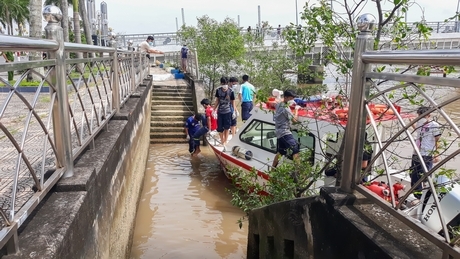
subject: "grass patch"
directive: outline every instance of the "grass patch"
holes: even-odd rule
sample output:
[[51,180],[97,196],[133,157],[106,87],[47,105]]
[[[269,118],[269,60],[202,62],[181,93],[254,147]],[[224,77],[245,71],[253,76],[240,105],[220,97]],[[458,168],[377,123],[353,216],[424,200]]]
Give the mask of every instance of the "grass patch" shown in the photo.
[[[21,87],[38,87],[40,85],[40,81],[23,81],[18,85]],[[12,85],[14,85],[16,82],[16,80],[13,80],[8,82]],[[0,82],[0,87],[2,87],[6,86],[6,84],[2,82]],[[46,82],[42,85],[45,86],[49,86],[47,82]]]

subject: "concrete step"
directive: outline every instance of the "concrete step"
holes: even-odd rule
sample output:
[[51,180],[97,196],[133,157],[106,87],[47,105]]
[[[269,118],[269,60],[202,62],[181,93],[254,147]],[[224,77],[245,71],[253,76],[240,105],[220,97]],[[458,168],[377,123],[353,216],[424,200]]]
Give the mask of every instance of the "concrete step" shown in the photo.
[[191,91],[183,92],[171,91],[152,91],[152,97],[157,96],[166,96],[183,97],[187,97],[191,98],[192,93]]
[[160,121],[154,121],[152,120],[150,124],[151,124],[151,128],[154,127],[172,127],[176,128],[177,127],[182,129],[183,130],[185,123],[185,118],[184,120],[170,121],[172,120]]
[[191,116],[192,115],[171,116],[153,115],[152,113],[151,117],[151,121],[154,122],[160,122],[177,121],[181,121],[184,123],[187,118]]
[[152,100],[160,100],[171,101],[175,101],[180,100],[188,102],[192,102],[193,100],[190,93],[190,95],[180,95],[182,96],[174,95],[157,95],[153,93],[152,94]]
[[150,132],[150,139],[157,139],[170,138],[174,138],[185,139],[185,136],[186,138],[185,132]]
[[182,101],[182,99],[178,100],[177,98],[173,100],[160,100],[156,99],[151,101],[152,105],[152,106],[159,105],[178,105],[178,101],[179,102],[182,104],[186,105],[190,107],[193,107],[193,102],[192,100],[186,101]]
[[187,111],[191,112],[193,111],[193,107],[191,105],[190,107],[182,104],[182,106],[180,101],[179,101],[175,103],[177,104],[175,105],[162,105],[164,104],[152,105],[151,107],[151,111],[153,112],[158,110],[163,111],[173,111],[171,110],[178,111]]
[[187,85],[167,85],[159,84],[155,85],[154,83],[153,88],[153,90],[160,89],[192,89]]
[[177,89],[174,87],[163,87],[161,88],[153,88],[152,91],[153,93],[160,92],[178,92],[180,93],[187,92],[191,93],[192,91],[191,89],[187,88],[177,88]]
[[184,122],[183,125],[179,127],[169,126],[170,125],[166,126],[154,127],[156,126],[151,127],[150,132],[153,133],[161,133],[165,132],[174,133],[180,133],[185,135],[184,126]]
[[192,115],[193,114],[191,111],[185,110],[187,111],[181,110],[155,110],[151,112],[151,116],[163,116],[167,117],[176,116],[186,116],[188,117]]
[[[158,138],[156,139],[150,139],[150,143],[153,144],[171,144],[182,143],[186,144],[188,143],[185,138],[179,139],[181,138],[164,138],[160,139]],[[184,148],[188,148],[185,144],[184,147]]]

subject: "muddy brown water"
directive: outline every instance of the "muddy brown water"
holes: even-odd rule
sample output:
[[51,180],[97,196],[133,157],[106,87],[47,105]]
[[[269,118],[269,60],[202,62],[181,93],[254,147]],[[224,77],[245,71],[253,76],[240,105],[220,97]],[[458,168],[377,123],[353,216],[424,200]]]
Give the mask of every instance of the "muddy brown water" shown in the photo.
[[227,190],[232,186],[221,170],[217,160],[211,150],[207,147],[203,148],[203,152],[196,158],[191,158],[188,152],[186,144],[155,144],[150,146],[149,157],[145,174],[143,189],[140,200],[137,213],[130,258],[156,259],[179,258],[213,258],[245,258],[247,241],[247,222],[240,230],[237,221],[244,215],[241,210],[230,203],[231,197]]
[[[245,258],[247,241],[247,222],[243,225],[243,229],[238,228],[237,222],[243,215],[241,210],[231,205],[230,194],[225,190],[232,187],[223,174],[216,158],[209,148],[203,148],[202,154],[197,158],[191,158],[187,151],[187,144],[177,144],[161,145],[157,144],[150,147],[149,158],[145,175],[143,190],[138,208],[130,258],[143,258],[147,259],[164,258],[210,258]],[[460,123],[460,106],[457,102],[448,106],[444,109],[457,125]],[[445,164],[449,168],[460,169],[460,161],[458,157]],[[409,158],[412,153],[412,148],[408,146],[403,148],[403,152]],[[448,94],[460,94],[460,90],[456,89]],[[458,142],[457,139],[446,136],[448,140]],[[439,91],[438,96],[442,96],[447,92]]]

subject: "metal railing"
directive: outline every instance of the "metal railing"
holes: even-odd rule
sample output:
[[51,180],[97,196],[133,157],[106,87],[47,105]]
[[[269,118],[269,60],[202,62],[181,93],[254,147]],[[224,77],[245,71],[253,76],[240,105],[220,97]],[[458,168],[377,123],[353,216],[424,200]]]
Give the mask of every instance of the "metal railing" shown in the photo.
[[[460,250],[451,240],[459,238],[452,235],[450,227],[447,216],[445,207],[441,207],[441,200],[446,193],[445,187],[455,185],[454,178],[446,186],[435,179],[443,175],[442,167],[449,168],[448,163],[460,153],[460,147],[457,142],[460,137],[460,130],[447,108],[459,106],[460,96],[455,91],[460,88],[460,80],[457,75],[444,77],[436,76],[419,76],[411,68],[419,68],[424,65],[429,66],[460,66],[460,50],[418,50],[396,51],[372,51],[373,38],[370,32],[375,19],[370,15],[364,15],[357,20],[361,31],[357,39],[354,56],[354,63],[352,75],[352,88],[350,98],[350,115],[345,132],[343,161],[351,161],[342,165],[343,178],[340,185],[342,190],[349,192],[356,190],[364,195],[432,242],[443,251],[443,258],[460,258]],[[430,113],[435,113],[439,115],[438,123],[445,129],[449,130],[448,134],[444,133],[447,145],[443,146],[442,155],[443,159],[431,168],[427,163],[422,162],[425,174],[407,192],[399,197],[394,193],[392,176],[404,174],[408,176],[411,169],[412,150],[417,158],[422,161],[422,154],[409,128]],[[370,164],[375,162],[380,158],[383,163],[381,176],[384,176],[389,187],[389,201],[377,196],[360,183],[363,176],[361,170],[361,163],[366,131],[372,130],[377,133],[377,124],[373,118],[370,104],[385,102],[397,119],[389,126],[391,133],[384,135],[375,134],[378,149]],[[427,181],[428,185],[424,188],[424,192],[431,192],[433,201],[421,200],[417,206],[432,206],[431,214],[436,214],[442,229],[439,233],[421,223],[424,215],[417,212],[413,217],[401,209],[417,185]],[[432,108],[409,122],[403,118],[402,114],[395,106],[404,107],[408,110],[415,110],[417,105],[423,104]],[[403,142],[409,142],[405,149],[411,149],[406,156],[391,149]],[[373,72],[375,67],[383,64],[394,69],[385,69],[381,72]],[[453,164],[451,169],[458,170],[458,165]],[[448,208],[457,211],[459,208]],[[394,168],[398,169],[395,173]]]
[[[130,95],[148,74],[149,70],[148,61],[145,56],[137,52],[121,52],[113,48],[63,42],[63,29],[60,27],[61,11],[56,6],[45,6],[43,14],[48,23],[45,29],[47,39],[34,39],[0,35],[0,51],[31,51],[30,61],[0,64],[0,72],[17,71],[14,81],[0,77],[0,147],[2,151],[0,159],[0,247],[6,247],[8,253],[15,253],[19,248],[17,230],[61,177],[69,177],[73,175],[73,165],[76,158],[91,144],[98,133],[127,100]],[[36,51],[41,58],[43,52],[47,53],[47,60],[33,60]],[[76,53],[83,53],[86,58],[72,58]],[[36,83],[36,87],[24,86],[31,80]]]
[[[141,42],[146,40],[148,36],[152,36],[156,39],[154,42],[155,46],[166,45],[179,45],[183,44],[177,34],[177,32],[155,33],[151,33],[129,34],[122,34],[118,35],[119,41],[118,46],[126,48],[129,40],[133,40],[134,46],[137,46]],[[286,27],[281,27],[278,31],[278,27],[272,27],[268,28],[252,28],[249,30],[245,28],[241,28],[241,34],[245,34],[249,33],[255,36],[258,35],[265,40],[272,41],[278,41],[283,39],[282,34],[286,29]],[[425,22],[425,25],[431,28],[433,33],[452,33],[459,32],[460,28],[455,21],[444,22],[438,21],[440,22]],[[416,28],[417,23],[413,22],[406,23],[409,28],[417,29]],[[307,28],[302,27],[303,31]]]
[[[189,51],[187,56],[186,63],[186,72],[190,74],[195,80],[201,80],[200,69],[199,71],[198,61],[198,57],[197,52],[198,51],[194,50],[193,51]],[[166,62],[170,63],[179,68],[181,68],[181,64],[182,60],[180,51],[176,51],[174,52],[165,52],[164,57],[164,62]]]

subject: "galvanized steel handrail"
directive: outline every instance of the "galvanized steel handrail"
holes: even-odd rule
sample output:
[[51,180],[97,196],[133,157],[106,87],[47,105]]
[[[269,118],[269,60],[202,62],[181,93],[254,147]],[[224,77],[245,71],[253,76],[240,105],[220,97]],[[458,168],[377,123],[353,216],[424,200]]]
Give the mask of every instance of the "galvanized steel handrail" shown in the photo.
[[[351,161],[347,163],[343,163],[342,168],[343,177],[340,185],[342,190],[349,192],[356,190],[363,194],[442,249],[444,258],[460,258],[460,249],[451,245],[449,232],[441,204],[441,199],[438,194],[437,186],[432,179],[432,175],[449,160],[460,154],[460,147],[449,154],[437,165],[429,169],[425,162],[421,162],[424,174],[399,200],[395,200],[390,172],[390,167],[386,155],[388,147],[397,139],[403,136],[409,141],[419,161],[423,161],[421,153],[414,138],[408,129],[418,121],[434,111],[438,112],[446,122],[456,137],[460,139],[460,129],[443,109],[445,105],[453,103],[460,100],[457,96],[452,97],[446,96],[447,100],[438,103],[416,84],[447,86],[460,89],[460,79],[454,78],[445,78],[386,72],[380,73],[371,71],[371,65],[380,64],[420,66],[418,65],[437,65],[456,66],[460,65],[460,50],[440,50],[372,51],[373,41],[371,30],[375,19],[370,15],[363,15],[358,20],[358,27],[361,31],[357,38],[354,57],[352,80],[352,89],[350,95],[350,103],[349,116],[345,132],[344,147],[343,161]],[[364,145],[367,121],[369,120],[372,128],[377,132],[377,126],[372,114],[369,104],[378,100],[383,100],[395,115],[399,124],[400,130],[392,133],[391,138],[383,140],[383,136],[376,134],[376,140],[379,150],[371,161],[371,165],[382,155],[384,165],[383,171],[390,189],[391,203],[373,194],[360,184],[362,178],[361,171],[361,163]],[[400,211],[401,206],[412,191],[425,180],[427,181],[436,207],[442,229],[443,237]],[[432,108],[409,123],[405,122],[388,95],[396,90],[410,88],[428,103]],[[373,80],[379,80],[395,82],[393,86],[385,90],[377,85]],[[401,81],[408,82],[401,85]]]
[[[0,173],[0,197],[6,201],[0,207],[0,248],[6,246],[8,253],[15,253],[19,248],[17,235],[17,230],[60,178],[72,176],[74,160],[91,144],[96,136],[125,102],[149,73],[149,63],[145,55],[139,52],[117,50],[115,41],[110,42],[114,48],[64,42],[62,29],[59,22],[62,17],[60,10],[55,6],[45,6],[43,13],[48,23],[45,29],[47,39],[34,39],[0,35],[0,51],[20,51],[41,52],[48,52],[48,60],[34,60],[0,64],[0,72],[11,71],[19,71],[20,75],[15,77],[16,81],[9,81],[0,77],[0,83],[4,85],[0,90],[7,93],[0,94],[0,147],[3,151],[0,155],[0,167],[5,167]],[[22,92],[31,88],[20,86],[29,77],[35,77],[39,84],[33,95]],[[98,53],[99,57],[74,58],[66,59],[65,53]],[[45,88],[49,89],[49,93],[42,93]]]
[[67,42],[64,43],[65,51],[68,52],[93,52],[108,53],[112,53],[116,51],[116,49],[111,47],[105,47],[93,45],[82,44]]
[[27,38],[13,36],[1,35],[0,33],[0,51],[6,50],[13,51],[30,51],[32,46],[34,46],[33,51],[56,51],[60,45],[56,41],[52,40],[39,39]]

